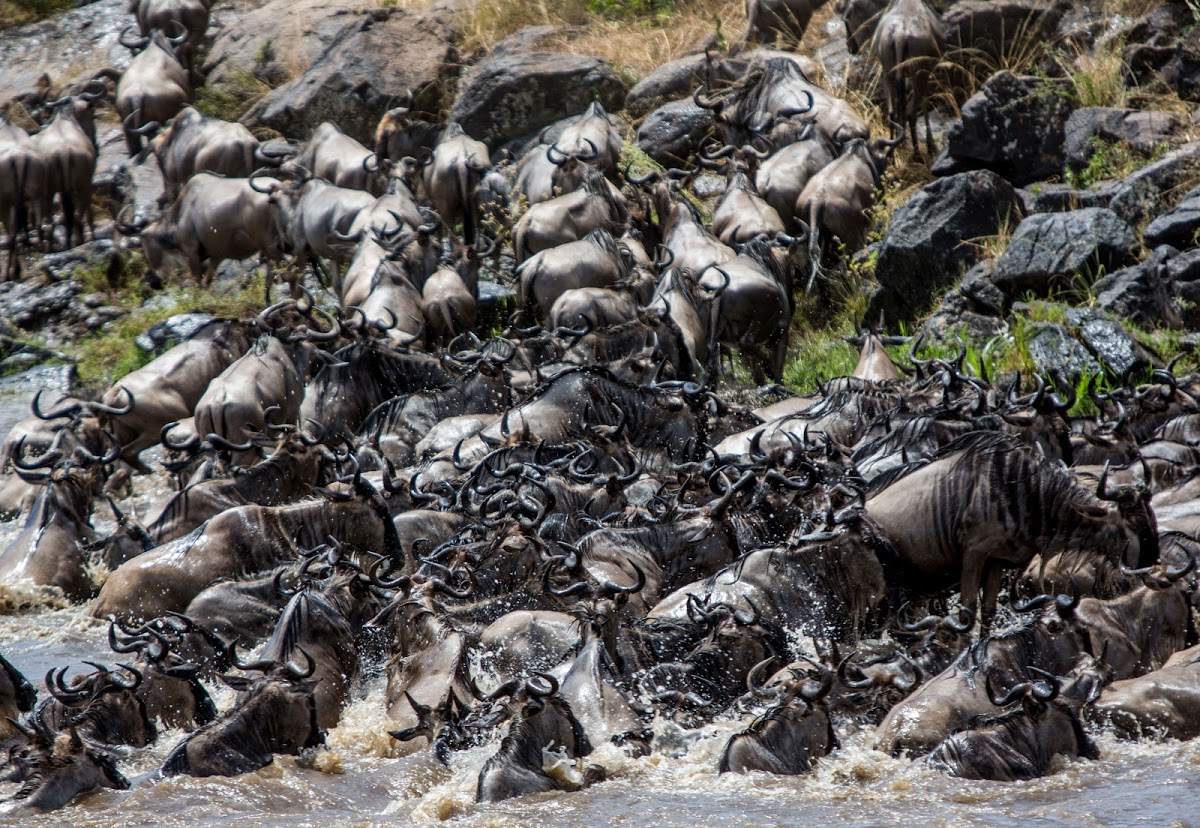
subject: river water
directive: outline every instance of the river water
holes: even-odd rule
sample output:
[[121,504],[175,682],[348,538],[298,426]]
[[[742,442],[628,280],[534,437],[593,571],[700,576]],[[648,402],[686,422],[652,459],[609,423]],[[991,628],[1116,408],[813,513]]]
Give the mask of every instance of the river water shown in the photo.
[[[496,744],[457,754],[450,769],[438,765],[423,747],[416,750],[390,739],[383,701],[383,679],[375,679],[361,689],[327,739],[327,746],[303,757],[281,757],[261,771],[229,779],[157,778],[156,770],[183,733],[164,730],[155,746],[131,753],[120,766],[133,788],[89,794],[59,812],[35,817],[0,804],[0,825],[98,827],[255,825],[278,827],[408,825],[489,826],[807,826],[1135,826],[1200,826],[1200,743],[1128,744],[1099,732],[1100,761],[1064,762],[1057,773],[1038,781],[1003,783],[957,780],[871,750],[871,731],[841,732],[842,747],[821,762],[813,774],[800,777],[716,775],[717,760],[736,723],[719,723],[697,733],[682,734],[671,722],[656,721],[656,753],[632,760],[614,748],[602,747],[588,760],[605,766],[609,780],[579,793],[542,794],[492,805],[474,804],[476,776]],[[38,686],[48,669],[89,659],[111,662],[105,625],[88,617],[83,607],[56,606],[30,590],[0,587],[0,650]],[[168,491],[162,478],[140,478],[130,503],[141,514]],[[28,411],[27,393],[0,397],[0,435]],[[17,524],[0,524],[0,544],[7,544],[20,528]],[[223,687],[213,693],[222,710],[232,702],[234,693]],[[95,523],[101,533],[109,526],[107,507],[99,507]],[[9,798],[18,786],[0,783],[0,802]]]

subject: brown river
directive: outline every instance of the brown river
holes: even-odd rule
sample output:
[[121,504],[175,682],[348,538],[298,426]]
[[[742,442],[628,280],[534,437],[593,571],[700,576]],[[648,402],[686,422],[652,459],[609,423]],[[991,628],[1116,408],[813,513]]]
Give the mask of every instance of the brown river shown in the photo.
[[[717,775],[716,766],[726,740],[740,725],[730,721],[685,734],[669,721],[656,721],[655,753],[633,760],[614,747],[600,747],[589,760],[607,768],[608,781],[577,793],[542,794],[489,805],[474,804],[477,774],[496,744],[454,755],[451,768],[441,767],[423,747],[415,750],[388,737],[381,677],[362,686],[323,748],[303,757],[281,757],[261,771],[229,779],[157,778],[157,769],[183,733],[163,730],[156,746],[130,753],[119,767],[132,784],[131,790],[92,792],[58,812],[36,817],[4,803],[19,786],[0,783],[0,826],[68,826],[72,828],[253,825],[267,827],[411,825],[484,826],[835,826],[1175,826],[1200,828],[1200,743],[1125,744],[1104,733],[1094,734],[1102,754],[1099,761],[1063,762],[1054,774],[1039,780],[1011,783],[958,780],[872,750],[870,730],[840,732],[841,746],[806,777]],[[113,662],[105,640],[107,625],[89,618],[83,608],[59,606],[30,590],[0,588],[0,651],[37,686],[48,669],[86,659]],[[142,514],[168,492],[163,479],[139,479],[130,505]],[[29,409],[26,394],[0,397],[0,436]],[[20,529],[16,523],[0,525],[0,543],[7,544]],[[98,507],[95,524],[101,534],[110,526],[107,507]],[[213,688],[222,710],[232,702],[233,691]],[[574,775],[575,770],[560,762],[555,772]]]

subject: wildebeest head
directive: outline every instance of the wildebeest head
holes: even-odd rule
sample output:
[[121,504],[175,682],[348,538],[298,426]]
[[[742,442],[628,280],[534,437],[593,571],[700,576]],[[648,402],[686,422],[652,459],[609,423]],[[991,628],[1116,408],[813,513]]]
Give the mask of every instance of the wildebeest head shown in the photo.
[[161,768],[164,775],[231,776],[253,771],[270,764],[275,753],[294,754],[323,743],[324,735],[317,725],[314,692],[317,683],[308,680],[315,671],[315,662],[301,649],[308,666],[302,669],[290,663],[254,662],[242,668],[263,671],[260,677],[221,675],[222,680],[241,694],[237,703],[221,717],[196,731],[172,751]]
[[14,751],[11,761],[21,768],[25,783],[12,799],[31,809],[46,812],[62,808],[78,795],[101,787],[124,790],[129,788],[129,783],[116,767],[114,754],[83,739],[75,727],[69,726],[62,732],[54,733],[36,714],[25,724],[16,725],[28,742]]
[[157,729],[147,713],[145,703],[136,692],[142,683],[142,673],[130,665],[122,664],[117,671],[89,661],[95,672],[76,677],[69,683],[65,682],[66,667],[49,671],[45,679],[46,687],[51,696],[39,707],[38,716],[58,724],[59,729],[68,726],[79,729],[89,740],[100,744],[145,747],[157,738]]

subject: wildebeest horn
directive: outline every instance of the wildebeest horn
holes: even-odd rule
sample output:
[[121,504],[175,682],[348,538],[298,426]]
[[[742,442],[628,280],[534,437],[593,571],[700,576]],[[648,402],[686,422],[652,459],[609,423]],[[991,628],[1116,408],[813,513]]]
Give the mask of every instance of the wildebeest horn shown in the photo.
[[133,50],[144,48],[149,42],[149,37],[143,37],[132,39],[128,38],[129,33],[135,29],[135,25],[130,25],[123,30],[119,36],[119,43],[126,48]]
[[26,471],[32,471],[53,466],[62,458],[62,451],[56,448],[50,450],[33,461],[25,461],[23,454],[25,436],[21,436],[13,447],[12,454],[12,461],[17,468]]
[[693,93],[693,102],[698,106],[704,109],[716,109],[721,103],[705,96],[702,91],[702,86],[697,86]]
[[180,425],[179,421],[165,424],[160,432],[160,441],[164,447],[174,451],[187,452],[191,452],[198,448],[201,442],[199,436],[194,434],[182,443],[172,443],[169,439],[168,434],[174,428]]
[[99,403],[92,403],[88,406],[95,411],[105,413],[116,416],[126,415],[132,411],[135,403],[135,399],[133,393],[123,386],[118,386],[119,392],[124,392],[128,400],[127,405],[123,407],[115,406],[110,406]]
[[954,620],[949,614],[942,618],[942,624],[949,629],[960,634],[968,632],[974,626],[975,616],[975,612],[969,607],[959,605],[957,613],[960,620]]
[[1032,682],[1024,682],[1018,683],[1001,696],[997,697],[991,684],[990,675],[985,680],[986,687],[989,698],[993,704],[998,707],[1003,707],[1028,694],[1032,687]]
[[43,412],[40,408],[40,399],[43,389],[39,389],[31,403],[31,411],[39,420],[48,421],[64,417],[73,417],[79,413],[83,408],[82,404],[77,402],[71,403],[49,412]]
[[264,187],[257,185],[256,182],[259,178],[270,176],[274,177],[277,172],[266,168],[260,168],[253,171],[248,178],[247,182],[248,186],[256,192],[263,194],[271,194],[279,185],[278,181]]
[[236,444],[215,433],[209,433],[205,438],[208,443],[217,449],[234,452],[243,452],[252,450],[254,446],[252,440],[242,444]]
[[[557,148],[557,144],[552,144],[547,147],[546,154],[547,160],[556,166],[562,166],[571,160],[571,156],[567,155]],[[560,158],[555,158],[556,153]]]
[[766,699],[771,697],[760,680],[762,673],[768,666],[776,661],[779,656],[772,654],[755,665],[747,674],[746,683],[748,691],[757,698]]
[[314,673],[316,668],[316,664],[314,660],[305,649],[301,647],[296,647],[297,651],[303,656],[307,664],[306,668],[302,670],[298,668],[289,660],[285,665],[286,671],[289,677],[295,680],[302,680],[311,677]]
[[627,181],[635,185],[643,185],[649,183],[657,182],[661,178],[661,174],[653,170],[640,177],[633,174],[632,169],[632,164],[627,164],[624,174]]
[[903,620],[904,613],[909,605],[907,601],[900,609],[897,614],[898,621],[900,628],[906,632],[919,632],[934,629],[942,619],[935,615],[928,615],[919,621],[914,623],[908,623]]
[[[525,686],[528,693],[536,697],[546,698],[557,693],[559,689],[559,682],[552,675],[542,672],[534,672],[531,678],[526,680]],[[546,690],[534,684],[535,679],[539,679],[546,684]]]
[[482,698],[483,701],[493,701],[499,698],[507,696],[511,696],[521,687],[522,683],[520,679],[515,678],[507,681]]

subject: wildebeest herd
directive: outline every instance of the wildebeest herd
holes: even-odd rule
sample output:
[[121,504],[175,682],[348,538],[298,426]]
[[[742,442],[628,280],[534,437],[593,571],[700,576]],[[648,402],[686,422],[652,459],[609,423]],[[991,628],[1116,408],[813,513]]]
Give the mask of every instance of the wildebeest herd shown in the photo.
[[[161,767],[162,775],[236,776],[321,745],[357,684],[384,672],[394,739],[424,746],[443,764],[467,746],[497,745],[477,780],[480,802],[603,782],[605,768],[587,764],[574,784],[543,769],[546,749],[580,761],[608,741],[637,756],[653,751],[655,716],[697,729],[717,719],[743,721],[713,772],[803,773],[839,745],[834,727],[876,728],[878,748],[963,777],[1008,780],[1047,775],[1057,757],[1097,757],[1088,729],[1108,725],[1126,739],[1200,735],[1200,655],[1193,618],[1199,509],[1200,377],[1160,368],[1147,383],[1091,395],[1099,416],[1069,417],[1076,395],[1052,393],[1041,378],[994,380],[958,358],[892,360],[881,337],[864,331],[858,368],[814,392],[751,411],[716,393],[722,353],[739,348],[757,377],[780,380],[799,281],[815,284],[839,240],[855,248],[887,158],[904,136],[874,139],[853,107],[810,82],[794,56],[771,54],[725,90],[697,88],[695,102],[716,112],[720,140],[697,163],[724,171],[729,183],[709,222],[686,191],[696,169],[637,175],[620,165],[622,135],[599,104],[507,165],[456,126],[421,121],[406,104],[384,115],[371,150],[326,123],[301,147],[261,145],[243,129],[188,109],[190,50],[208,22],[205,4],[137,2],[140,54],[111,91],[103,77],[52,103],[53,121],[31,140],[6,124],[4,154],[48,161],[41,191],[29,160],[6,218],[13,272],[19,243],[52,245],[54,203],[68,245],[90,227],[93,104],[112,93],[133,153],[156,155],[171,203],[157,220],[117,222],[164,281],[179,269],[205,280],[220,259],[292,257],[294,278],[311,266],[336,302],[301,290],[249,320],[216,319],[109,389],[99,401],[41,398],[4,441],[0,511],[26,527],[0,556],[0,582],[55,588],[107,627],[111,655],[49,671],[40,690],[0,657],[0,744],[18,804],[49,811],[96,787],[128,788],[122,757],[155,741],[159,727],[187,730]],[[520,309],[497,336],[475,335],[479,268],[503,271],[511,252]],[[157,444],[178,490],[144,517],[119,502]],[[105,497],[117,526],[98,537],[90,518]],[[237,692],[224,711],[209,696],[217,681]]]

